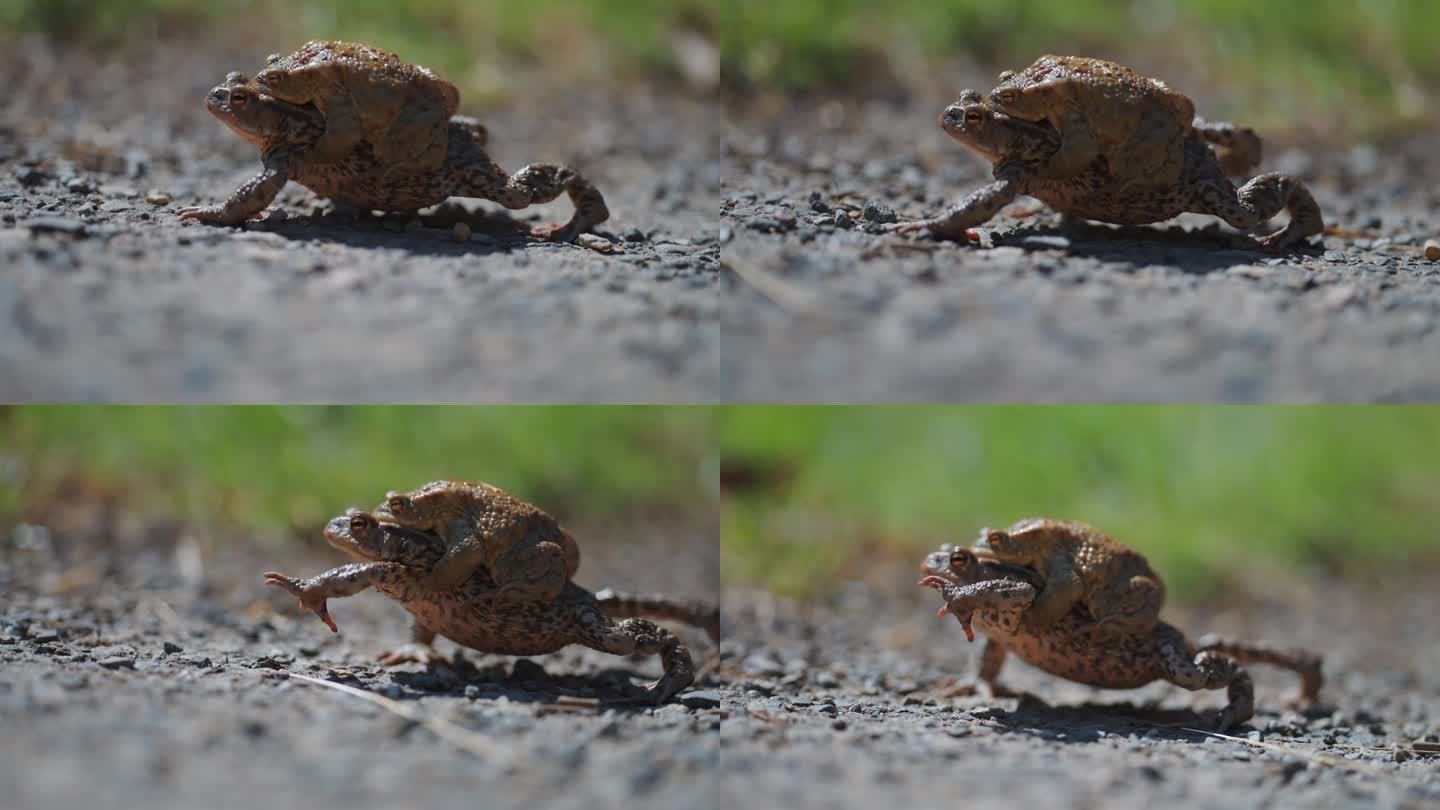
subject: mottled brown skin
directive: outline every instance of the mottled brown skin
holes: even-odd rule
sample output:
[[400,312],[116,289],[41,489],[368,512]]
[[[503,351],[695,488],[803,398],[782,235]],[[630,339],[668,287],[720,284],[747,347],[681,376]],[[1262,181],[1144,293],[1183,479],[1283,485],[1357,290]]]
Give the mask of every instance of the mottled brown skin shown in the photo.
[[539,508],[485,482],[439,480],[407,493],[392,491],[374,513],[382,522],[434,533],[446,542],[448,549],[424,583],[433,590],[445,591],[460,586],[479,568],[485,568],[500,594],[510,598],[543,601],[555,598],[579,569],[580,551],[573,537],[552,517]]
[[645,698],[659,705],[693,682],[695,670],[688,650],[671,632],[637,616],[653,616],[695,624],[717,638],[719,631],[718,607],[654,595],[594,594],[570,582],[551,602],[517,601],[498,597],[483,570],[456,589],[439,593],[423,585],[424,576],[445,552],[445,542],[432,534],[381,524],[370,514],[356,511],[332,520],[325,529],[326,540],[358,561],[306,579],[294,579],[276,572],[265,573],[265,582],[282,588],[298,598],[302,608],[314,611],[334,631],[338,630],[327,609],[327,599],[353,595],[371,587],[403,604],[415,620],[411,643],[380,657],[386,665],[416,660],[427,664],[440,660],[430,645],[438,634],[479,652],[525,656],[551,653],[573,643],[615,655],[659,655],[665,673],[645,690]]
[[1143,555],[1084,523],[1041,518],[1022,519],[1007,530],[983,529],[972,550],[981,558],[1034,571],[1033,583],[1038,591],[1033,605],[1026,612],[1026,621],[1038,628],[1056,623],[1079,605],[1094,620],[1097,633],[1117,636],[1143,634],[1156,624],[1164,599],[1164,584]]
[[1119,689],[1136,688],[1162,679],[1189,690],[1226,688],[1228,701],[1215,717],[1215,726],[1222,731],[1250,719],[1255,711],[1252,678],[1237,663],[1261,663],[1294,671],[1300,678],[1300,691],[1294,703],[1304,706],[1316,702],[1324,680],[1319,656],[1262,642],[1230,642],[1209,635],[1192,644],[1177,628],[1160,621],[1149,632],[1117,637],[1097,635],[1095,622],[1078,607],[1049,627],[1037,628],[1025,622],[1025,613],[1037,598],[1032,570],[981,559],[968,549],[946,546],[926,557],[921,569],[928,575],[919,584],[938,590],[946,601],[940,613],[953,613],[973,642],[972,624],[987,636],[977,683],[954,688],[949,694],[965,694],[977,691],[989,696],[1015,694],[998,683],[999,674],[1009,653],[1047,673],[1089,686]]
[[[1184,212],[1210,214],[1243,231],[1252,230],[1285,209],[1291,216],[1285,228],[1255,239],[1260,248],[1277,249],[1298,243],[1324,230],[1320,209],[1304,185],[1292,177],[1277,173],[1262,174],[1237,189],[1225,175],[1246,168],[1260,157],[1260,140],[1253,132],[1223,124],[1206,124],[1183,141],[1183,164],[1179,182],[1145,187],[1118,178],[1105,157],[1095,159],[1084,172],[1064,180],[1042,178],[1039,169],[1059,147],[1059,136],[1050,124],[1022,121],[995,111],[982,101],[977,91],[967,90],[942,115],[941,124],[952,137],[992,162],[995,182],[981,188],[938,217],[885,226],[891,232],[926,232],[939,239],[967,240],[968,229],[988,221],[1021,194],[1035,197],[1068,217],[1120,224],[1142,224],[1166,220]],[[1144,168],[1138,161],[1130,168]]]
[[418,169],[437,170],[445,160],[449,119],[458,111],[459,90],[424,67],[408,64],[389,51],[362,44],[319,40],[309,42],[289,56],[272,55],[254,81],[257,91],[294,105],[313,105],[327,121],[326,133],[312,146],[312,159],[323,161],[341,160],[363,140],[369,141],[376,159],[387,164],[407,163]]
[[[1169,186],[1179,181],[1183,163],[1181,143],[1190,135],[1196,112],[1192,101],[1160,81],[1141,75],[1128,68],[1102,60],[1084,57],[1045,55],[1021,71],[1001,73],[999,85],[989,94],[989,107],[1014,118],[1036,122],[1046,121],[1057,131],[1060,141],[1057,151],[1036,166],[1038,176],[1053,180],[1073,178],[1085,171],[1093,161],[1102,156],[1109,158],[1118,180],[1158,181]],[[1123,150],[1127,159],[1123,163],[1116,160]]]
[[260,150],[263,170],[233,193],[224,204],[182,209],[179,217],[216,225],[238,225],[260,214],[290,179],[302,184],[321,197],[361,210],[413,211],[442,202],[452,196],[487,198],[513,211],[548,202],[567,193],[577,211],[566,225],[535,229],[533,235],[557,241],[572,241],[610,216],[601,193],[582,176],[564,165],[536,163],[510,175],[487,155],[488,131],[474,119],[457,116],[446,122],[447,137],[444,164],[432,169],[414,161],[382,161],[370,140],[360,140],[340,160],[317,159],[313,148],[320,138],[334,132],[334,124],[312,107],[290,104],[260,92],[240,74],[233,73],[207,96],[207,110]]

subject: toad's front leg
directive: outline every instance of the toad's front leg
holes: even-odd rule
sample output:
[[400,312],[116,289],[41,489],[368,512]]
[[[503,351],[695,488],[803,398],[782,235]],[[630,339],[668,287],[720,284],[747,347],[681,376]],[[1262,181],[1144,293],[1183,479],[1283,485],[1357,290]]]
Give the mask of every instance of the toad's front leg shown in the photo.
[[945,602],[936,615],[953,614],[960,623],[969,641],[974,641],[971,619],[976,611],[985,611],[995,614],[996,619],[1017,624],[1019,615],[1033,604],[1036,597],[1036,589],[1027,582],[1007,579],[987,580],[960,586],[938,576],[926,576],[917,585],[932,588],[940,592]]
[[905,233],[927,231],[934,239],[960,241],[967,241],[969,237],[969,228],[977,226],[991,219],[1020,194],[1020,183],[1018,178],[1005,176],[975,191],[940,216],[919,220],[895,223],[883,226],[886,232]]
[[339,631],[328,611],[327,599],[350,596],[372,587],[383,590],[393,590],[393,585],[413,578],[413,571],[402,564],[386,562],[349,563],[306,579],[293,579],[277,572],[264,573],[264,583],[283,588],[298,599],[301,608],[314,611],[333,632]]
[[199,207],[187,207],[179,211],[179,219],[184,220],[195,220],[205,224],[232,226],[239,225],[261,213],[275,198],[288,180],[289,155],[285,151],[277,150],[264,157],[262,171],[240,186],[223,204]]

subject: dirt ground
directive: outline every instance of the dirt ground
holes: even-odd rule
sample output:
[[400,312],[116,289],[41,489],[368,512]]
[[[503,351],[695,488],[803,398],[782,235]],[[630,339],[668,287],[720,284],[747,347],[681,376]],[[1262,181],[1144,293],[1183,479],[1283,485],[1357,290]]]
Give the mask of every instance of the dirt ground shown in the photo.
[[[1348,232],[1288,253],[1264,253],[1214,218],[1187,214],[1175,222],[1146,227],[1068,226],[1033,199],[1022,198],[986,226],[983,247],[879,233],[880,222],[936,215],[991,179],[989,165],[944,134],[936,121],[949,98],[936,92],[860,100],[798,103],[777,112],[754,101],[736,105],[724,137],[722,373],[727,401],[1432,401],[1440,395],[1440,265],[1421,258],[1422,243],[1440,234],[1440,139],[1433,131],[1398,143],[1328,147],[1269,142],[1262,169],[1301,176],[1319,201],[1328,224]],[[954,75],[951,88],[991,86],[993,74]],[[1202,114],[1214,99],[1196,96]]]
[[[713,808],[719,764],[719,694],[708,670],[675,701],[657,708],[612,702],[660,675],[655,657],[619,658],[576,649],[528,659],[465,653],[467,667],[378,666],[375,653],[408,639],[408,613],[376,592],[330,602],[340,633],[332,634],[313,614],[300,614],[292,599],[260,583],[266,569],[307,576],[344,562],[315,534],[314,543],[277,542],[272,551],[232,536],[218,536],[112,513],[76,512],[45,527],[20,527],[0,543],[0,756],[0,803],[9,808],[137,807],[158,808],[251,808],[270,804],[314,808],[404,807]],[[674,522],[622,527],[572,527],[586,543],[581,585],[719,598],[714,526]],[[394,701],[414,719],[291,675],[335,681]],[[715,650],[704,633],[673,625],[699,665]],[[449,722],[444,740],[424,723]]]
[[1024,698],[943,697],[944,688],[974,675],[984,637],[969,645],[954,618],[934,616],[941,599],[932,591],[917,587],[918,564],[877,566],[865,582],[851,582],[825,599],[802,605],[726,586],[725,615],[721,806],[811,808],[855,807],[1292,808],[1426,808],[1440,803],[1440,755],[1414,754],[1415,743],[1440,751],[1440,630],[1433,621],[1440,599],[1428,578],[1392,583],[1278,578],[1264,598],[1235,598],[1208,608],[1167,609],[1164,617],[1194,637],[1211,631],[1236,639],[1268,639],[1321,652],[1328,682],[1320,695],[1326,706],[1303,715],[1286,708],[1298,685],[1292,674],[1253,665],[1258,715],[1231,733],[1249,742],[1216,738],[1184,729],[1203,729],[1224,700],[1224,692],[1189,692],[1165,683],[1130,691],[1095,690],[1052,677],[1010,658],[1001,681],[1026,693]]
[[[424,217],[360,218],[336,211],[293,182],[276,202],[282,213],[237,229],[180,224],[176,209],[221,201],[259,169],[259,154],[204,111],[204,97],[230,70],[257,70],[269,49],[193,38],[115,53],[63,47],[37,36],[0,55],[7,90],[0,102],[0,266],[0,399],[7,401],[708,401],[718,397],[718,163],[708,105],[677,90],[604,79],[562,86],[536,74],[517,75],[502,110],[461,105],[489,126],[494,158],[512,171],[532,161],[568,162],[583,171],[605,195],[613,217],[598,229],[624,251],[613,255],[530,239],[523,233],[535,225],[569,219],[568,199],[510,214],[498,205],[471,200]],[[474,228],[469,242],[455,242],[451,226],[459,218]]]

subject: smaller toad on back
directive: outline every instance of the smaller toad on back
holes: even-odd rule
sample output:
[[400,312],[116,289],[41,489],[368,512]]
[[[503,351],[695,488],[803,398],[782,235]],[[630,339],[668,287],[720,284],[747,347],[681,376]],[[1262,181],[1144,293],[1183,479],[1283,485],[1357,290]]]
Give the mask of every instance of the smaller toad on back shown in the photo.
[[573,537],[555,519],[537,507],[483,481],[434,481],[408,493],[392,491],[374,513],[383,522],[434,533],[449,546],[425,581],[427,588],[444,591],[457,587],[481,566],[487,570],[498,594],[521,600],[550,600],[560,593],[580,565],[580,550]]
[[1182,165],[1181,142],[1191,134],[1196,109],[1192,101],[1159,80],[1141,75],[1129,68],[1103,60],[1085,57],[1046,55],[1019,72],[1000,73],[1000,82],[989,95],[989,107],[1019,120],[1050,123],[1061,139],[1057,151],[1036,166],[1037,175],[1046,179],[1067,179],[1082,173],[1098,156],[1116,156],[1121,148],[1127,150],[1127,162],[1110,161],[1119,178],[1151,178],[1170,185],[1179,181]]
[[1007,530],[984,529],[972,549],[979,558],[1032,570],[1039,593],[1026,614],[1027,621],[1041,627],[1056,623],[1078,604],[1087,610],[1102,634],[1121,635],[1147,632],[1157,622],[1164,599],[1164,585],[1143,555],[1084,523],[1041,518],[1021,519]]
[[460,97],[456,87],[427,68],[407,63],[389,51],[358,43],[315,40],[288,56],[272,55],[254,81],[255,89],[285,103],[314,106],[328,122],[326,134],[313,145],[312,160],[341,160],[363,139],[368,139],[378,162],[404,161],[435,169],[445,162],[447,122],[457,112]]

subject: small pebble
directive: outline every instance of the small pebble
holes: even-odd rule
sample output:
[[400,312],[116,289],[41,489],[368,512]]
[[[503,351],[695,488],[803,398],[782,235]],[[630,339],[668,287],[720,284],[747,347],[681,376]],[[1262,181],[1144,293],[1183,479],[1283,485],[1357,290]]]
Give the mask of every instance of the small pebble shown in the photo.
[[164,206],[172,203],[172,197],[167,193],[157,190],[150,190],[145,197],[145,201],[150,204],[157,206]]
[[165,641],[163,644],[163,649],[166,654],[172,654],[181,652],[183,649],[181,646],[170,641]]
[[1440,261],[1440,241],[1432,239],[1424,242],[1424,257],[1431,262]]
[[98,661],[99,665],[108,669],[134,668],[134,662],[132,658],[121,656],[111,656]]
[[589,249],[602,253],[613,253],[618,251],[617,246],[609,240],[592,234],[581,234],[577,240],[579,244]]
[[472,230],[470,226],[463,222],[456,222],[452,229],[451,235],[453,240],[459,242],[465,242],[470,240],[472,234]]
[[705,690],[701,691],[696,690],[678,696],[679,702],[690,709],[704,709],[715,708],[720,705],[720,696],[718,691]]

